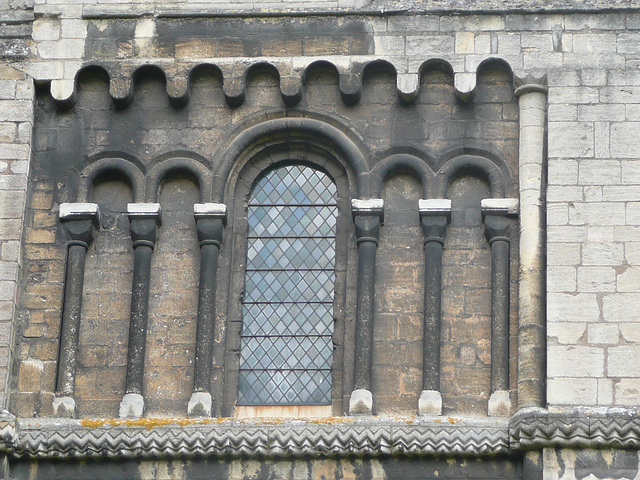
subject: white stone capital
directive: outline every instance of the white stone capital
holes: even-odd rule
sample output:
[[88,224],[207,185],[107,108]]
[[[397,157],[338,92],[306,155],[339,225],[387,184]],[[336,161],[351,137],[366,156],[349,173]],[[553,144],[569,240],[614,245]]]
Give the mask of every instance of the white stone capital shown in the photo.
[[517,216],[519,211],[519,199],[515,198],[490,198],[481,200],[481,207],[483,215],[513,216]]
[[61,203],[59,209],[59,217],[61,221],[78,220],[85,220],[90,219],[97,225],[100,221],[100,212],[98,204],[94,203],[87,203],[78,202],[74,203]]
[[127,213],[129,217],[161,217],[161,207],[159,203],[127,203]]
[[419,212],[421,216],[439,216],[443,215],[449,217],[451,212],[452,204],[451,199],[419,199],[418,204]]

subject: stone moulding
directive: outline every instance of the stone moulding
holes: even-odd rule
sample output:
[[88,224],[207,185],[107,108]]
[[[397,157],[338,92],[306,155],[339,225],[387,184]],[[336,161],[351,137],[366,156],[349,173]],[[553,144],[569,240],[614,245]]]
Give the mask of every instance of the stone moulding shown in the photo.
[[512,417],[487,418],[421,417],[392,418],[370,417],[341,417],[311,420],[266,419],[240,420],[227,418],[215,419],[198,418],[119,420],[77,420],[57,418],[17,419],[7,412],[0,416],[0,451],[17,458],[75,458],[203,456],[261,458],[330,457],[372,455],[437,455],[490,456],[525,450],[538,450],[549,447],[576,448],[586,447],[611,448],[640,448],[640,409],[587,409],[553,412],[539,408],[522,409]]
[[373,55],[340,55],[321,57],[241,57],[217,58],[211,61],[162,59],[150,64],[146,60],[118,61],[92,61],[80,64],[72,76],[64,78],[35,77],[38,82],[51,82],[50,92],[54,100],[65,109],[74,104],[77,93],[77,81],[82,71],[88,69],[101,70],[109,76],[109,91],[112,101],[120,108],[127,108],[133,102],[135,78],[139,69],[155,69],[158,75],[165,78],[167,95],[172,105],[180,108],[190,101],[190,87],[194,70],[205,65],[219,72],[222,79],[222,91],[229,106],[237,107],[246,101],[248,79],[256,68],[267,69],[276,74],[283,100],[289,106],[296,105],[302,100],[309,68],[321,62],[327,64],[338,76],[338,87],[344,104],[355,104],[361,100],[364,74],[369,65],[386,65],[390,71],[395,71],[397,93],[404,102],[413,103],[420,93],[420,77],[429,69],[439,65],[452,74],[454,91],[463,101],[472,98],[476,86],[478,70],[487,62],[493,62],[515,77],[525,73],[514,67],[513,57],[490,54],[478,56],[476,63],[466,65],[463,71],[459,69],[455,53],[428,58],[420,62],[413,62],[410,70],[404,60],[400,61],[395,56]]
[[436,455],[489,456],[524,450],[537,450],[549,447],[577,448],[581,447],[618,448],[640,448],[640,410],[622,409],[586,409],[556,412],[532,408],[522,410],[512,417],[489,418],[419,417],[395,418],[365,417],[360,418],[346,417],[310,420],[255,419],[251,420],[188,418],[184,419],[96,420],[78,420],[57,418],[35,419],[17,419],[7,412],[0,417],[0,451],[17,458],[130,458],[188,456],[264,458],[327,457],[374,455]]
[[511,418],[510,425],[511,446],[515,449],[527,450],[540,449],[546,447],[557,447],[572,448],[581,447],[636,448],[640,447],[640,410],[636,409],[611,408],[605,409],[584,409],[561,412],[550,412],[543,409],[533,408],[522,410]]
[[259,458],[382,455],[420,455],[449,454],[474,456],[504,454],[509,452],[507,419],[465,419],[438,417],[426,419],[355,419],[346,417],[317,420],[257,420],[247,421],[228,419],[144,419],[130,422],[114,420],[22,419],[0,430],[4,451],[13,457],[38,458],[130,457],[204,456]]

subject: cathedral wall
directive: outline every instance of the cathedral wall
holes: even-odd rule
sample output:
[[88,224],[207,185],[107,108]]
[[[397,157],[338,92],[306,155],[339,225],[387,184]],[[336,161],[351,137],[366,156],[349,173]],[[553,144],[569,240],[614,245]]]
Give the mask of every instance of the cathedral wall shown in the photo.
[[[339,1],[289,4],[143,2],[133,7],[124,3],[0,2],[2,62],[0,68],[0,369],[3,405],[18,417],[50,417],[54,392],[65,260],[65,234],[56,212],[60,203],[75,200],[76,186],[68,182],[93,156],[114,151],[149,168],[170,151],[187,151],[199,158],[211,158],[233,131],[287,113],[311,112],[352,129],[373,153],[370,166],[400,143],[443,159],[449,148],[480,145],[505,157],[515,181],[507,184],[506,197],[518,197],[518,140],[522,133],[512,79],[547,75],[546,146],[546,342],[538,353],[546,358],[546,412],[561,420],[538,420],[549,428],[544,453],[530,466],[521,453],[487,468],[486,478],[512,478],[544,473],[544,478],[636,478],[638,470],[640,383],[640,324],[636,312],[640,303],[640,179],[638,175],[640,64],[640,12],[621,4],[591,2],[572,14],[566,2],[538,12],[522,4],[524,10],[499,12],[500,2],[483,2],[475,12],[446,12],[453,5],[402,5]],[[422,254],[417,207],[421,184],[402,170],[386,179],[381,194],[388,209],[379,244],[373,356],[373,388],[380,414],[416,417],[421,378]],[[471,175],[453,180],[448,190],[454,205],[443,256],[442,412],[450,417],[487,414],[489,382],[490,255],[476,204],[490,192],[486,182]],[[199,257],[192,210],[200,192],[193,179],[178,175],[159,190],[164,217],[154,258],[145,385],[149,417],[185,417],[192,382]],[[115,418],[124,389],[133,255],[125,210],[134,193],[122,178],[105,178],[89,197],[103,209],[103,226],[87,254],[87,272],[100,268],[101,276],[86,275],[76,398],[81,417]],[[232,478],[269,478],[282,468],[293,478],[347,477],[359,459],[272,463],[261,473],[240,461],[217,461],[215,468]],[[394,478],[398,471],[453,478],[481,477],[482,468],[460,471],[467,459],[413,461],[392,456],[364,462],[372,478]],[[207,461],[142,462],[107,465],[143,478],[167,478],[197,471]],[[512,242],[510,364],[513,415],[517,410],[518,242]],[[84,471],[90,464],[14,461],[16,479],[35,469],[44,477]],[[342,319],[347,338],[356,307],[345,285]],[[347,348],[340,355],[343,391],[348,391],[353,361]],[[610,418],[625,441],[596,425],[593,415]],[[234,286],[220,286],[220,315],[224,317]],[[355,238],[343,250],[346,265],[355,268]],[[220,269],[230,275],[231,244],[226,241]],[[347,397],[333,403],[333,414],[343,415]],[[218,363],[229,361],[223,347],[215,352]],[[89,62],[105,67],[79,71]],[[246,70],[257,59],[267,65]],[[569,423],[574,434],[559,433]],[[534,442],[524,449],[543,450]]]

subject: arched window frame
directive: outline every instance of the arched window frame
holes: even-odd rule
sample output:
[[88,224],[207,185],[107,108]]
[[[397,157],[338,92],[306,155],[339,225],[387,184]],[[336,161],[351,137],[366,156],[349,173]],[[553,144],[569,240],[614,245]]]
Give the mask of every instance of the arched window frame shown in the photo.
[[229,207],[230,217],[225,237],[226,261],[221,262],[225,270],[220,278],[229,278],[225,305],[220,305],[222,311],[226,312],[225,324],[224,353],[213,354],[221,368],[217,385],[223,393],[220,413],[224,416],[269,415],[269,410],[261,407],[237,407],[242,319],[242,297],[244,285],[247,255],[247,203],[253,186],[257,179],[273,169],[288,165],[304,165],[321,171],[329,176],[336,186],[338,211],[336,227],[336,241],[333,346],[331,401],[330,407],[282,406],[275,407],[274,414],[280,416],[311,416],[342,415],[345,409],[344,398],[350,390],[353,360],[344,345],[354,342],[355,330],[353,325],[346,325],[346,319],[355,318],[355,300],[357,256],[355,239],[350,212],[350,200],[356,196],[354,175],[336,156],[310,145],[288,142],[265,150],[243,162],[238,162],[230,177],[225,202]]

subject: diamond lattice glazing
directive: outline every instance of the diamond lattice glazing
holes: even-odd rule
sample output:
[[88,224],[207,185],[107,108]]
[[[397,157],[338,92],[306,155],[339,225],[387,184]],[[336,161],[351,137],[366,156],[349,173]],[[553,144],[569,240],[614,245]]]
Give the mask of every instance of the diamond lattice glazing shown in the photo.
[[242,328],[238,403],[245,405],[263,405],[328,404],[331,400],[331,369],[333,346],[331,338],[333,330],[333,302],[335,275],[335,235],[337,212],[335,185],[329,177],[320,171],[300,165],[293,165],[272,170],[256,183],[249,198],[248,219],[248,244]]

